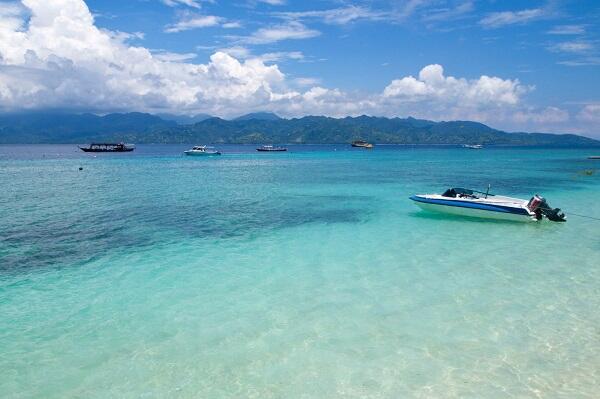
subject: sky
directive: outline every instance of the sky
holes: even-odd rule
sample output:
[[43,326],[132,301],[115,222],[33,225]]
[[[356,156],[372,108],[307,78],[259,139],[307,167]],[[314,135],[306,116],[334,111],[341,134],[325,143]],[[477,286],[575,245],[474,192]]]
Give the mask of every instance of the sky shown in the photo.
[[600,1],[530,1],[424,0],[366,1],[326,0],[301,1],[285,0],[0,0],[0,112],[59,109],[77,112],[143,112],[193,115],[206,114],[228,118],[251,112],[270,111],[287,118],[308,115],[414,117],[435,120],[472,120],[510,131],[568,132],[600,138]]

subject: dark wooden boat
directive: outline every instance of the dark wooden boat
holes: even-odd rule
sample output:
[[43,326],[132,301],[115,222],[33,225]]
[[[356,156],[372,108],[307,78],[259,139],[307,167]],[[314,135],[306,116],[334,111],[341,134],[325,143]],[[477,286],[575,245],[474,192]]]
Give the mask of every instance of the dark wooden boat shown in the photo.
[[283,147],[275,147],[271,145],[264,145],[256,149],[257,151],[262,152],[283,152],[287,151],[287,148]]
[[87,152],[131,152],[136,148],[132,145],[128,145],[124,143],[92,143],[87,147],[79,147],[82,151]]

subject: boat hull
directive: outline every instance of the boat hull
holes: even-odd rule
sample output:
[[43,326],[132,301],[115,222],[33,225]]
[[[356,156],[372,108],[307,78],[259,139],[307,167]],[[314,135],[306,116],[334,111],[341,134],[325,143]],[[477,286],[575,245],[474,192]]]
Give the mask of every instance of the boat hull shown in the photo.
[[198,156],[202,157],[213,156],[218,156],[222,154],[219,152],[200,152],[188,151],[184,151],[184,154],[188,156]]
[[130,148],[118,149],[115,150],[111,149],[96,149],[84,148],[80,147],[81,150],[85,152],[95,153],[114,152],[130,152],[134,150],[134,148]]
[[260,152],[285,152],[288,150],[286,149],[262,149],[258,148],[257,151]]
[[473,218],[478,218],[522,222],[533,222],[538,220],[534,216],[525,211],[518,208],[510,209],[503,209],[500,207],[478,204],[461,203],[453,201],[433,200],[417,196],[410,197],[418,207],[426,211]]

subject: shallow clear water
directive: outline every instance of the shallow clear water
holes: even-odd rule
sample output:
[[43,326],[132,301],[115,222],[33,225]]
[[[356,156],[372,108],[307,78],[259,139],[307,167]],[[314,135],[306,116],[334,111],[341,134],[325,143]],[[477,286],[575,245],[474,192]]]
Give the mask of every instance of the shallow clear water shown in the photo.
[[[14,398],[117,397],[242,398],[507,398],[593,398],[600,393],[600,221],[578,217],[572,213],[600,216],[600,163],[586,160],[587,150],[495,148],[474,151],[451,147],[378,146],[374,151],[352,150],[344,146],[292,146],[289,154],[258,154],[249,146],[224,146],[225,156],[207,159],[181,157],[184,146],[140,146],[133,154],[82,154],[72,146],[0,146],[0,396]],[[570,215],[567,224],[540,223],[524,224],[464,219],[422,212],[407,199],[414,193],[440,192],[451,185],[485,189],[490,182],[493,192],[527,198],[537,191]]]

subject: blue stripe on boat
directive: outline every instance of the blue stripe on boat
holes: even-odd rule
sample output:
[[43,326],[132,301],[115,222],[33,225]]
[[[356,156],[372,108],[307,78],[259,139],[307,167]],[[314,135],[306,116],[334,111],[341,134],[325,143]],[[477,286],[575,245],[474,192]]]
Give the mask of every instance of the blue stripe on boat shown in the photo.
[[450,201],[446,200],[432,199],[424,198],[416,196],[411,196],[410,199],[417,202],[427,203],[439,205],[468,208],[478,209],[497,212],[505,213],[509,213],[529,216],[529,213],[525,209],[521,208],[514,208],[510,207],[481,204],[463,201]]

